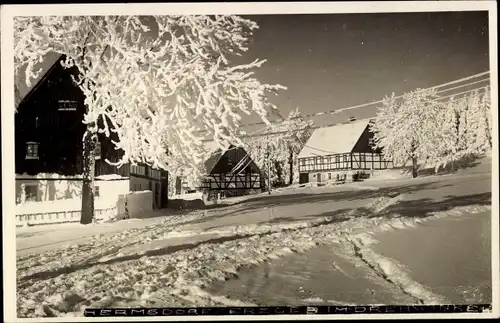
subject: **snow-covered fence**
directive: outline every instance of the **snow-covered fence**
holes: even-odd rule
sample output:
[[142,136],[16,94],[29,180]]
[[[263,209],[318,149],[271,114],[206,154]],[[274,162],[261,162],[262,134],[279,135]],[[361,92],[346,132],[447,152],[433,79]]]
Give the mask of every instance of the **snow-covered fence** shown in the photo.
[[[80,220],[81,210],[81,198],[76,198],[72,199],[67,199],[50,201],[34,202],[21,203],[16,205],[16,226],[39,225],[72,222],[77,222]],[[117,213],[117,207],[116,202],[102,199],[96,199],[95,204],[95,214],[97,220],[106,220],[115,217]]]
[[[16,205],[16,226],[28,226],[76,222],[80,222],[81,212],[81,198],[68,199],[49,201],[21,203]],[[134,217],[140,217],[153,209],[153,195],[152,191],[143,191],[139,192],[131,192],[119,195],[117,199],[95,199],[95,216],[97,221],[103,221],[115,219],[121,216]]]
[[[66,211],[42,212],[23,214],[16,214],[16,226],[18,227],[55,224],[75,222],[79,222],[81,215],[81,210],[68,210]],[[95,215],[97,221],[107,220],[116,216],[117,211],[117,207],[107,207],[109,208],[97,209],[95,211]]]

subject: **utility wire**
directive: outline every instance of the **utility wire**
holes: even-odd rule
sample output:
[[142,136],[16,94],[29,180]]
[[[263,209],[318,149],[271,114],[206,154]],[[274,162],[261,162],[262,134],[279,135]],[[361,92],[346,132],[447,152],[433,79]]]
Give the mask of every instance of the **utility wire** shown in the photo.
[[[347,122],[339,122],[333,123],[321,126],[315,126],[297,129],[293,130],[293,131],[297,132],[305,130],[311,130],[330,127],[338,125],[351,123],[349,121]],[[434,101],[451,97],[454,97],[458,95],[466,94],[485,89],[489,88],[489,86],[484,86],[486,87],[477,88],[451,95],[436,98]],[[283,131],[267,132],[262,134],[254,135],[249,135],[243,136],[244,138],[259,137],[270,135],[283,134],[291,131],[292,130]],[[446,101],[446,103],[458,101],[463,100],[463,97],[459,98],[455,98],[451,100]],[[423,103],[431,101],[429,100],[421,102]],[[432,106],[436,106],[439,104],[435,104]],[[373,117],[368,119],[374,119]],[[265,129],[267,128],[262,128]]]
[[[345,108],[327,111],[318,112],[295,117],[290,118],[290,120],[300,118],[309,118],[317,116],[326,115],[330,115],[353,109],[379,104],[384,102],[384,100],[378,100],[380,101],[371,102]],[[490,73],[488,71],[453,81],[428,88],[429,89],[436,89],[441,87],[455,84],[469,80],[474,78],[483,76]],[[445,89],[440,90],[436,92],[437,94],[445,92],[476,84],[487,81],[489,81],[489,78],[480,80],[459,85],[451,88]],[[474,89],[452,94],[453,95],[442,96],[436,99],[437,100],[460,95],[483,89],[490,86],[486,86],[484,87],[476,88]],[[243,127],[256,125],[267,124],[264,122],[259,122],[255,123],[242,125],[239,127]],[[285,120],[278,110],[272,110],[279,115],[282,120],[279,122],[271,122],[271,124],[278,124],[284,120]],[[250,135],[245,135],[242,137],[256,137],[255,132]],[[398,96],[394,97],[394,99],[403,98],[405,94]],[[268,127],[265,127],[255,131],[259,132],[266,129]],[[284,133],[282,132],[272,133],[275,134]],[[214,141],[210,139],[205,140],[206,141]],[[416,92],[418,92],[426,90],[426,88],[422,90]],[[263,136],[267,134],[262,134]]]
[[[307,114],[306,114],[299,117],[308,118],[318,116],[336,114],[342,112],[350,110],[369,106],[378,104],[383,103],[384,99],[377,101],[371,102],[339,109],[336,109]],[[427,90],[436,89],[446,86],[456,84],[479,77],[486,75],[491,72],[487,71],[460,79],[456,80],[417,91],[418,92]],[[486,81],[489,81],[489,77],[482,80],[471,82],[447,89],[443,89],[436,92],[436,93],[440,93],[472,85]],[[252,123],[243,125],[241,126],[250,126],[266,124],[266,123],[262,121],[260,122]],[[396,99],[403,98],[405,94],[394,97]],[[299,118],[298,116],[294,118]],[[289,119],[294,119],[293,117]]]
[[[446,86],[458,84],[467,81],[474,79],[479,77],[488,76],[487,78],[458,85],[454,87],[443,89],[436,91],[437,94],[450,91],[484,82],[490,81],[490,76],[489,78],[490,71],[480,73],[476,74],[466,77],[441,84],[425,89],[418,90],[415,92],[419,92],[432,89],[438,89]],[[331,115],[346,111],[374,105],[383,103],[384,101],[382,98],[382,100],[370,102],[362,104],[339,109],[336,109],[307,114],[290,118],[289,120],[300,118],[310,119],[310,118],[318,116]],[[270,121],[271,125],[280,123],[285,119],[278,110],[271,110],[280,117],[280,120]],[[266,122],[261,121],[258,122],[241,125],[238,127],[246,127],[260,125],[266,125]],[[394,99],[399,99],[404,97],[405,94],[394,97]],[[454,95],[460,95],[469,91],[465,91]],[[200,130],[199,133],[208,132],[205,130]],[[205,140],[206,141],[214,141],[210,139]],[[266,128],[256,130],[260,131]],[[250,137],[254,137],[251,134]]]
[[[372,102],[341,109],[334,110],[314,113],[309,114],[297,117],[293,117],[289,119],[300,118],[298,117],[309,118],[315,116],[338,113],[344,111],[356,108],[368,106],[384,102],[384,100],[379,100],[381,101]],[[247,135],[243,135],[242,138],[249,138],[280,134],[290,132],[290,130],[272,132],[268,132],[261,134],[256,134],[266,129],[269,127],[263,127]],[[455,84],[488,74],[488,71],[446,83],[431,87],[427,89],[434,89]],[[470,93],[487,89],[489,85],[444,96],[437,97],[434,101],[450,98]],[[294,130],[294,133],[305,130],[311,130],[339,125],[348,123],[350,122],[337,122],[321,126],[313,126]],[[481,80],[459,85],[454,87],[438,91],[435,93],[442,93],[472,85],[487,81],[490,79]],[[464,99],[463,98],[455,98],[446,102],[448,103],[458,101]],[[285,119],[278,110],[272,110],[282,118],[282,123]],[[264,124],[264,122],[257,122],[259,123],[241,125],[241,127],[246,126]],[[393,98],[395,99],[403,98],[404,94],[399,96]],[[234,148],[226,149],[225,151],[239,148],[234,146]],[[213,152],[210,157],[216,154],[220,152]],[[305,144],[298,138],[301,143],[305,146]],[[209,139],[203,141],[214,141]],[[250,142],[247,145],[254,143]],[[426,89],[418,91],[424,91]],[[427,100],[428,103],[431,100]],[[314,149],[316,148],[310,147],[308,147]]]
[[[264,127],[255,131],[248,135],[243,135],[242,138],[252,138],[288,133],[292,130],[269,132],[261,134],[256,134],[268,128]],[[312,126],[293,130],[295,133],[306,130],[313,130],[322,128],[326,128],[343,124],[347,124],[351,122],[335,122],[337,123],[332,123],[321,126]],[[477,88],[462,92],[436,98],[434,101],[445,99],[451,97],[455,97],[459,95],[466,95],[466,94],[482,90],[485,90],[490,87],[488,86]],[[459,97],[442,103],[450,103],[462,100],[465,98],[463,97]],[[245,143],[249,146],[258,141],[258,139]],[[235,149],[237,149],[240,147],[235,147],[224,150],[224,152]],[[307,146],[300,138],[298,138],[302,145]],[[211,154],[210,157],[221,152],[217,151]],[[374,119],[372,117],[367,119],[358,120],[358,121]],[[313,147],[308,147],[312,149],[318,149]],[[422,102],[430,102],[430,100]],[[436,106],[439,104],[435,104],[432,106]],[[251,154],[247,151],[247,155]],[[212,141],[211,139],[206,141]],[[328,150],[324,152],[329,152]]]

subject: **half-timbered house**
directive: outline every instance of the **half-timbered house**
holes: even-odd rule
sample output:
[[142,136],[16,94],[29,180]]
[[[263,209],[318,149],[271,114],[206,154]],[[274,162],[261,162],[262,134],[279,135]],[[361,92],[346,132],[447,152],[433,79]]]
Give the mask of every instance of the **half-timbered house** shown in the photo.
[[299,170],[299,183],[314,182],[322,182],[330,180],[351,179],[353,174],[365,173],[369,175],[369,171],[385,169],[392,167],[392,162],[385,159],[380,149],[376,149],[372,146],[371,141],[373,134],[369,127],[371,120],[367,119],[365,120],[353,121],[329,127],[315,129],[311,136],[301,151],[298,156]]
[[[71,76],[76,74],[76,70],[63,68],[60,62],[65,57],[59,56],[32,88],[23,89],[22,93],[18,90],[18,103],[15,118],[15,159],[17,204],[29,201],[44,201],[76,198],[81,195],[83,148],[82,140],[86,127],[82,122],[85,111],[84,94],[73,81]],[[168,202],[168,179],[166,171],[151,168],[147,165],[125,165],[119,168],[109,164],[105,160],[116,161],[122,156],[121,150],[116,150],[112,140],[118,138],[107,137],[103,134],[98,134],[98,143],[96,148],[95,181],[95,198],[114,198],[119,194],[125,194],[129,192],[149,190],[153,192],[153,208],[165,208]]]
[[207,195],[212,196],[222,193],[227,196],[234,196],[247,194],[253,191],[262,191],[264,184],[264,175],[256,164],[244,148],[231,145],[225,149],[216,148],[205,162],[205,174],[201,181],[200,189]]

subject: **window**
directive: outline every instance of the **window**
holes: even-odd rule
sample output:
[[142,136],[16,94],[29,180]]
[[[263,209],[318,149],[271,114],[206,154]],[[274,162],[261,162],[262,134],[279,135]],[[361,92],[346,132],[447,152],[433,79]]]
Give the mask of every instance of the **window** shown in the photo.
[[94,189],[94,196],[95,198],[99,198],[100,196],[100,188],[99,186],[95,186]]
[[144,166],[136,165],[131,165],[130,168],[131,175],[132,174],[145,176],[146,174],[146,170]]
[[95,151],[95,158],[96,160],[100,160],[101,158],[101,142],[98,141],[96,144]]
[[317,165],[321,164],[321,157],[316,157],[316,163]]
[[152,177],[159,180],[161,178],[161,174],[159,170],[153,169],[152,172]]
[[37,197],[38,185],[36,184],[25,184],[24,189],[25,201],[33,202],[37,201]]
[[58,111],[76,111],[77,109],[77,103],[76,101],[66,100],[59,100],[58,103]]
[[335,162],[338,163],[340,162],[340,156],[339,155],[335,155]]
[[305,166],[305,159],[300,159],[300,164],[301,166]]
[[26,159],[38,159],[39,157],[38,153],[39,143],[37,142],[27,142],[26,145]]

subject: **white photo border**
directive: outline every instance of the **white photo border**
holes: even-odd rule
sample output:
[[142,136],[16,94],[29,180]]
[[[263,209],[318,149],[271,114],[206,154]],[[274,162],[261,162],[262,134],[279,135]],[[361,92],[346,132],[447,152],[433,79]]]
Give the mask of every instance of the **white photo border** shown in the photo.
[[[1,68],[2,158],[2,217],[4,300],[4,319],[8,322],[80,322],[93,321],[93,318],[83,317],[39,318],[16,318],[16,249],[15,218],[9,215],[14,213],[15,205],[14,130],[14,81],[13,36],[13,17],[18,16],[66,15],[103,15],[200,14],[237,14],[241,15],[312,14],[375,13],[469,11],[489,11],[489,30],[491,97],[493,117],[492,184],[492,269],[493,309],[491,313],[425,314],[363,314],[335,315],[334,319],[381,319],[440,318],[489,318],[498,317],[500,312],[499,285],[499,232],[498,145],[498,101],[497,24],[496,1],[408,1],[380,2],[376,1],[364,2],[257,2],[235,3],[175,3],[81,4],[51,4],[3,5],[1,9]],[[205,316],[189,317],[183,316],[165,317],[113,317],[107,318],[99,317],[99,321],[200,321],[215,320],[226,321],[263,320],[264,316],[246,316],[229,315],[227,316]],[[283,315],[269,316],[265,315],[265,320],[333,319],[332,315]]]

